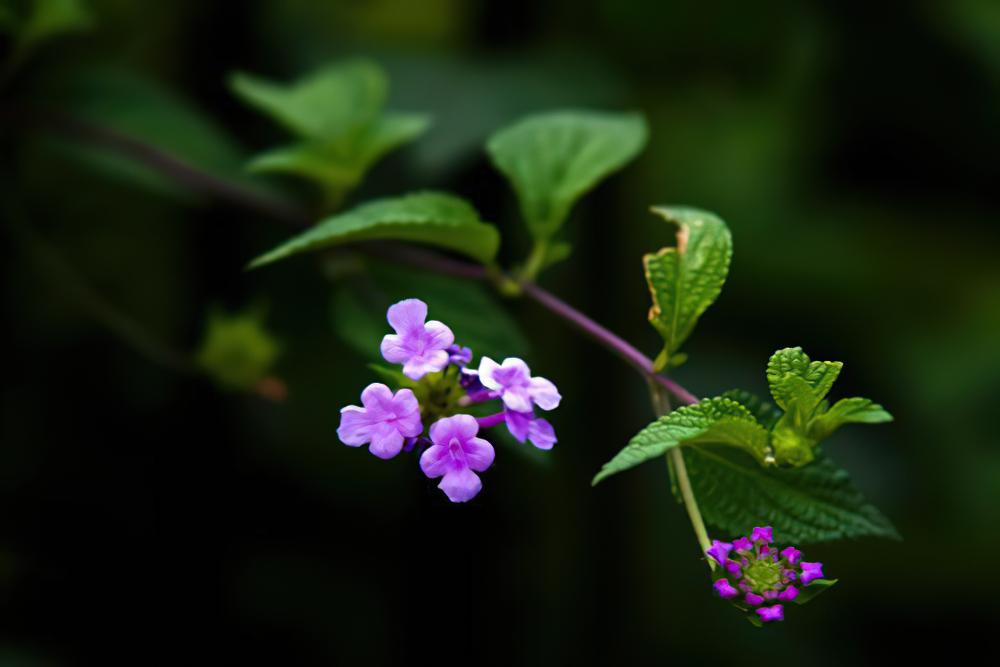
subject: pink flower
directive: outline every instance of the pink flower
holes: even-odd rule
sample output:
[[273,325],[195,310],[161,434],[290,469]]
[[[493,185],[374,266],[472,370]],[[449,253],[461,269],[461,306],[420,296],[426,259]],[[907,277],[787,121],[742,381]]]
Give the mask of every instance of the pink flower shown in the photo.
[[493,391],[494,395],[499,395],[506,407],[513,411],[523,413],[531,412],[533,404],[544,410],[552,410],[560,404],[561,396],[553,383],[543,377],[531,377],[529,368],[525,362],[518,358],[507,358],[500,365],[488,357],[482,357],[479,368],[479,379],[483,386]]
[[362,407],[351,405],[341,409],[341,423],[336,432],[343,443],[356,447],[370,443],[369,451],[380,458],[387,459],[394,457],[401,451],[404,439],[419,436],[423,429],[418,401],[410,389],[401,389],[395,394],[384,384],[372,383],[361,394]]
[[430,428],[430,437],[433,445],[424,452],[420,460],[421,469],[430,478],[443,477],[438,486],[452,502],[466,502],[476,496],[482,488],[482,483],[475,471],[482,472],[489,468],[494,459],[494,449],[488,441],[476,437],[480,426],[475,418],[469,415],[461,414],[437,420]]
[[450,356],[449,347],[454,343],[454,336],[450,328],[438,321],[425,322],[428,311],[426,303],[418,299],[407,299],[390,306],[387,312],[387,320],[397,333],[385,335],[381,344],[381,353],[388,362],[403,364],[403,373],[411,379],[417,380],[429,373],[441,371],[448,365]]

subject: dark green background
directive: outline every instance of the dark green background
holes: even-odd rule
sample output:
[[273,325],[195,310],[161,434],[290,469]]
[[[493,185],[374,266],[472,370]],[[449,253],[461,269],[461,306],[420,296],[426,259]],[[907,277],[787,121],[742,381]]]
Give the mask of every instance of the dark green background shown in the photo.
[[[714,210],[730,223],[736,248],[729,282],[686,348],[691,358],[676,377],[701,396],[737,386],[764,392],[763,367],[774,348],[801,344],[813,357],[846,362],[835,395],[871,395],[896,415],[894,425],[844,428],[826,447],[906,538],[810,546],[806,553],[842,583],[808,607],[790,609],[784,625],[757,631],[713,595],[683,510],[671,500],[665,466],[651,464],[590,489],[591,474],[652,417],[643,384],[627,367],[531,303],[504,302],[531,342],[531,368],[557,382],[565,400],[552,419],[562,439],[541,463],[502,445],[479,499],[452,507],[405,455],[388,463],[337,443],[338,412],[372,377],[363,360],[333,334],[328,313],[332,286],[307,258],[244,274],[244,263],[288,234],[261,215],[133,182],[26,121],[3,116],[2,310],[6,333],[0,447],[0,664],[247,664],[411,664],[421,657],[472,664],[695,663],[867,664],[912,656],[950,658],[997,627],[1000,464],[996,406],[1000,380],[1000,278],[997,181],[1000,140],[1000,7],[991,0],[895,3],[532,2],[133,2],[94,0],[95,28],[44,47],[4,89],[4,110],[25,105],[81,112],[65,100],[85,69],[110,64],[156,82],[199,108],[249,151],[272,146],[282,134],[231,96],[223,82],[236,68],[286,80],[339,56],[369,55],[391,72],[393,107],[433,113],[434,127],[422,140],[378,165],[354,200],[428,186],[461,192],[505,234],[504,260],[517,260],[527,251],[512,196],[481,150],[486,135],[524,113],[564,106],[644,110],[651,124],[651,142],[641,158],[578,205],[566,230],[575,254],[541,283],[653,354],[640,255],[669,241],[669,229],[646,212],[650,204],[683,203]],[[210,307],[269,303],[268,324],[285,346],[277,371],[291,391],[284,404],[221,392],[205,380],[172,371],[110,335],[81,281],[155,337],[180,350],[194,350]],[[116,100],[87,99],[93,119],[115,120]],[[184,144],[166,128],[166,146]]]

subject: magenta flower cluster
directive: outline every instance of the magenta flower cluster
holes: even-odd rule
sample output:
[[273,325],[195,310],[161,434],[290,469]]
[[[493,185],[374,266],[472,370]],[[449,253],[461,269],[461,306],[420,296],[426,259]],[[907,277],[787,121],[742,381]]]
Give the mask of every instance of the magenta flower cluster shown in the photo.
[[[483,487],[479,475],[492,465],[495,454],[493,446],[479,435],[480,429],[504,424],[519,442],[529,441],[540,449],[551,449],[557,440],[552,425],[535,414],[535,409],[552,410],[559,405],[561,397],[554,384],[545,378],[532,376],[526,363],[519,358],[507,358],[501,363],[483,356],[477,370],[471,367],[472,349],[455,345],[454,334],[448,326],[436,320],[427,321],[427,304],[418,299],[407,299],[390,306],[386,318],[395,333],[385,335],[381,344],[382,357],[388,362],[402,365],[402,372],[412,385],[394,392],[384,384],[372,383],[361,394],[361,406],[342,407],[338,436],[347,445],[357,447],[367,444],[371,453],[382,459],[393,458],[402,451],[420,450],[420,468],[428,478],[441,480],[438,486],[452,502],[466,502],[476,496]],[[461,413],[476,405],[498,399],[503,406],[500,412],[480,417]],[[450,397],[446,400],[423,400],[417,397],[430,395]],[[428,436],[423,436],[425,423],[429,423]]]
[[721,566],[713,586],[718,595],[744,609],[751,610],[761,622],[784,621],[784,603],[792,601],[799,596],[803,588],[824,577],[822,563],[802,561],[802,552],[791,545],[781,550],[772,545],[773,533],[771,526],[753,528],[750,537],[742,537],[730,543],[713,539],[712,546],[707,551],[707,555]]

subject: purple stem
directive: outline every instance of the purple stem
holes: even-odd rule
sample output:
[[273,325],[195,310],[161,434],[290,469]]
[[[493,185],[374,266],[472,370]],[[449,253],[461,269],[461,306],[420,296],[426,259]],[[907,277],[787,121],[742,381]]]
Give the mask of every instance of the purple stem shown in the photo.
[[[235,204],[265,213],[278,220],[295,227],[308,226],[311,221],[307,213],[286,202],[262,196],[254,191],[207,173],[165,151],[114,130],[54,112],[34,109],[31,119],[56,131],[91,144],[99,145],[136,160],[172,179],[197,191],[218,196]],[[525,281],[520,286],[524,293],[616,353],[645,376],[665,388],[686,404],[695,404],[699,399],[672,380],[655,372],[651,360],[626,341],[536,284]],[[468,279],[487,280],[495,277],[485,267],[445,257],[417,248],[387,244],[371,244],[370,252],[429,270]]]
[[561,317],[617,354],[639,371],[665,388],[686,404],[696,404],[699,399],[674,381],[655,372],[652,361],[629,343],[549,292],[533,283],[521,283],[524,293],[557,315]]
[[485,389],[484,389],[470,393],[459,401],[464,405],[470,405],[484,402],[496,398],[492,390]]
[[495,414],[477,418],[480,428],[490,428],[505,422],[505,412],[500,412]]

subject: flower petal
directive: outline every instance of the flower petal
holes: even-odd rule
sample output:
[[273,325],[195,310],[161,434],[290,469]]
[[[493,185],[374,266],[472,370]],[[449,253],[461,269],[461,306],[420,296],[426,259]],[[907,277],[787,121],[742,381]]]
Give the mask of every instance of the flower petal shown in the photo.
[[388,323],[401,336],[407,333],[419,331],[423,328],[427,315],[428,308],[426,303],[418,299],[411,298],[403,300],[389,307],[387,314]]
[[376,456],[383,459],[389,459],[394,457],[401,451],[403,444],[403,437],[395,427],[389,423],[384,422],[379,424],[373,429],[371,443],[369,450]]
[[358,447],[370,441],[371,423],[364,408],[352,405],[341,408],[341,421],[337,431],[338,436],[343,443],[350,446]]
[[473,470],[481,472],[489,468],[494,461],[495,453],[493,446],[487,441],[483,439],[473,437],[466,441],[463,446],[468,466]]
[[425,450],[421,456],[420,461],[420,465],[421,469],[428,478],[435,478],[444,475],[449,469],[453,461],[447,446],[436,445],[432,445]]
[[530,370],[527,364],[519,358],[513,357],[505,358],[499,369],[493,373],[495,380],[505,387],[520,386],[525,386],[529,384],[530,380]]
[[465,502],[472,499],[480,492],[482,485],[480,477],[467,467],[456,469],[446,472],[438,486],[452,502]]
[[419,380],[426,374],[440,371],[448,365],[449,354],[444,350],[437,350],[417,356],[413,356],[406,360],[403,367],[403,373],[409,378],[415,380]]
[[544,419],[539,418],[534,420],[530,423],[528,437],[534,446],[540,449],[545,450],[550,450],[557,441],[554,429],[550,423]]
[[458,414],[449,418],[455,430],[453,436],[459,439],[463,444],[468,440],[475,437],[478,433],[479,427],[478,421],[470,415],[466,414]]
[[381,354],[385,360],[391,363],[398,364],[405,363],[412,355],[405,345],[402,337],[394,334],[388,334],[383,337],[380,347]]
[[369,416],[372,421],[381,421],[391,414],[394,408],[392,391],[384,384],[380,383],[370,383],[363,391],[361,395],[362,403],[368,412]]
[[555,385],[550,381],[541,377],[534,377],[530,379],[529,388],[529,393],[535,404],[544,410],[551,410],[559,406],[561,397]]
[[501,384],[494,379],[494,373],[499,369],[499,365],[494,360],[487,356],[481,358],[478,372],[479,380],[484,387],[493,390],[501,389]]
[[530,412],[532,408],[532,404],[528,390],[524,387],[512,387],[514,388],[505,387],[501,397],[505,406],[511,410],[518,412]]
[[434,320],[427,322],[424,326],[424,330],[423,339],[427,348],[445,350],[454,343],[454,335],[451,329],[446,325],[439,321]]
[[507,409],[504,412],[505,421],[509,431],[513,437],[522,443],[528,438],[532,422],[533,414],[529,412],[527,413],[518,412]]

